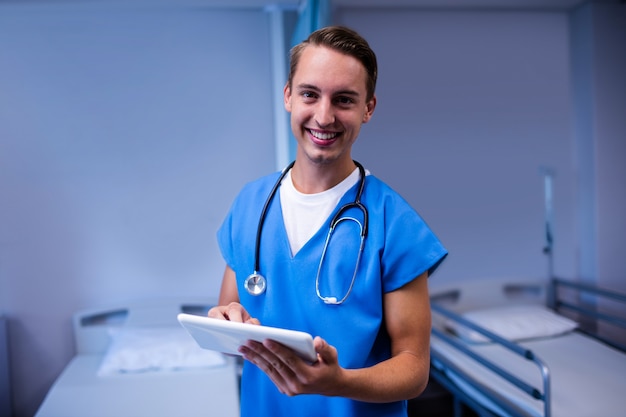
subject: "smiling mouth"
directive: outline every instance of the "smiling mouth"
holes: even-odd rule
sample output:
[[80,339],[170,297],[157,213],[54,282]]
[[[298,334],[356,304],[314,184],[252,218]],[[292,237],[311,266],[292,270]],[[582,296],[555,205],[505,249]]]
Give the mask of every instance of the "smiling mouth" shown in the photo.
[[340,134],[336,132],[327,132],[327,133],[316,131],[309,129],[308,130],[309,132],[314,138],[325,141],[334,139]]

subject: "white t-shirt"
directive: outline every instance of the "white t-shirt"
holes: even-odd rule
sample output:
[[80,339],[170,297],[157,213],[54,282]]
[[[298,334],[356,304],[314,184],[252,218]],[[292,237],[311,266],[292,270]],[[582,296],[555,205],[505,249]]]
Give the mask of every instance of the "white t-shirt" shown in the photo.
[[281,184],[280,190],[280,198],[283,216],[292,254],[294,256],[320,228],[328,218],[346,192],[360,180],[359,168],[356,169],[344,180],[332,188],[322,192],[313,194],[304,194],[295,189],[291,176],[291,171],[287,173]]

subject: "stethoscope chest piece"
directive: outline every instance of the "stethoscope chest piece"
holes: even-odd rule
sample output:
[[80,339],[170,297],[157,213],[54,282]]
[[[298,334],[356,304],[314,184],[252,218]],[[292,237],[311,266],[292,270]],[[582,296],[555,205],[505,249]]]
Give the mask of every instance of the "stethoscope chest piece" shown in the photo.
[[256,296],[261,294],[265,292],[266,288],[266,279],[260,274],[255,271],[247,277],[244,283],[245,288],[250,295],[254,295]]

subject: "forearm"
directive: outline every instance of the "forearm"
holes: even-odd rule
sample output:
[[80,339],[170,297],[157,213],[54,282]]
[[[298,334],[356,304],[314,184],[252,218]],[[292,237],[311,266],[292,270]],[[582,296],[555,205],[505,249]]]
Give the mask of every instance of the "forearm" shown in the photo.
[[336,386],[337,391],[329,395],[341,396],[367,402],[388,402],[404,400],[416,397],[422,393],[428,381],[429,369],[429,355],[419,357],[415,354],[408,352],[401,352],[392,358],[371,367],[351,370],[344,369]]

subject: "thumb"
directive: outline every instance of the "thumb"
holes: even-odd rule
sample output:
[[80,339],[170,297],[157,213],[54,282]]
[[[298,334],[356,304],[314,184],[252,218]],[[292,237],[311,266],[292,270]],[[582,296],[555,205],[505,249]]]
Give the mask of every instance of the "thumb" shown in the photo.
[[328,344],[325,340],[318,336],[314,337],[314,346],[319,358],[322,362],[329,363],[333,363],[337,361],[337,355],[336,348]]

